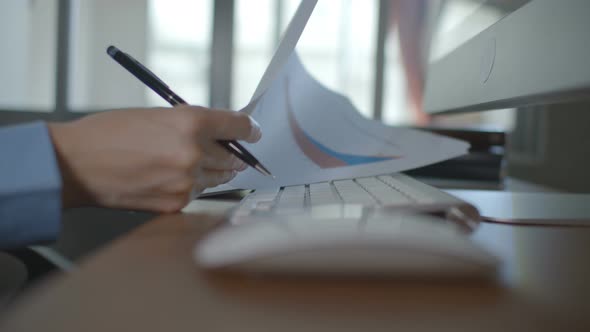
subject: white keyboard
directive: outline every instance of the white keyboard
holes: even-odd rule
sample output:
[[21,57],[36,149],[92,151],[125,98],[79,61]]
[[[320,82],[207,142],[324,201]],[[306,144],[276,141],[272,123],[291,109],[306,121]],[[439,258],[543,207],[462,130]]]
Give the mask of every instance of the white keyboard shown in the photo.
[[395,174],[372,177],[360,178],[269,189],[257,190],[247,195],[230,215],[230,221],[235,224],[287,215],[291,216],[303,213],[309,213],[320,214],[330,219],[352,217],[358,216],[365,209],[378,207],[396,209],[404,209],[427,212],[445,216],[450,212],[456,213],[458,218],[479,219],[478,211],[465,202],[440,190],[402,174]]

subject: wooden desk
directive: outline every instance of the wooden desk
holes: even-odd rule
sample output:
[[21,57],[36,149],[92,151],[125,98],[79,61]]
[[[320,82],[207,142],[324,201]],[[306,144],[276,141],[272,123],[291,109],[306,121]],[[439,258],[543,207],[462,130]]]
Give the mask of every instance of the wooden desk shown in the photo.
[[515,227],[502,225],[484,224],[473,235],[476,240],[500,256],[505,262],[496,282],[425,282],[413,281],[268,279],[227,275],[212,275],[199,270],[193,262],[191,252],[196,241],[220,220],[217,216],[182,214],[156,218],[83,262],[77,270],[66,275],[55,276],[28,294],[9,312],[2,316],[0,331],[315,331],[561,331],[590,330],[590,228]]

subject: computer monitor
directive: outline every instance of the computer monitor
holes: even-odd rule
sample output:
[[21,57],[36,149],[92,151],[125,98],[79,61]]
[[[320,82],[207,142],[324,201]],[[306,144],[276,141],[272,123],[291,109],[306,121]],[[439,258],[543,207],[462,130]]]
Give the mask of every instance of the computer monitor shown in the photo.
[[526,105],[559,102],[566,100],[590,99],[590,43],[586,42],[590,28],[590,0],[543,0],[523,1],[489,0],[481,4],[506,9],[507,14],[478,34],[460,45],[441,58],[429,64],[424,95],[424,110],[431,114],[519,107]]
[[[540,154],[531,158],[512,158],[509,151],[509,172],[514,170],[517,175],[553,188],[586,193],[590,192],[590,177],[587,172],[590,162],[588,129],[590,125],[590,45],[587,40],[590,29],[590,0],[512,0],[484,0],[481,6],[504,7],[506,11],[478,33],[464,41],[430,63],[428,67],[424,95],[424,110],[432,115],[509,108],[517,108],[518,114],[522,114],[522,108],[543,110],[545,121],[539,130],[526,132],[530,141],[543,149]],[[566,215],[580,206],[562,199],[554,199],[551,206],[554,210]],[[517,124],[514,135],[525,130]],[[590,205],[590,194],[582,198]],[[541,199],[531,207],[546,203]]]
[[[508,175],[557,189],[575,192],[590,192],[590,177],[587,170],[590,166],[590,156],[588,152],[590,120],[590,45],[587,41],[587,35],[590,30],[590,0],[447,0],[440,3],[469,5],[476,10],[453,29],[438,28],[434,39],[431,60],[428,66],[423,103],[425,111],[441,120],[447,120],[446,114],[510,108],[516,109],[514,130],[510,132],[507,154]],[[443,42],[447,49],[441,53],[436,44],[442,37],[455,43]]]

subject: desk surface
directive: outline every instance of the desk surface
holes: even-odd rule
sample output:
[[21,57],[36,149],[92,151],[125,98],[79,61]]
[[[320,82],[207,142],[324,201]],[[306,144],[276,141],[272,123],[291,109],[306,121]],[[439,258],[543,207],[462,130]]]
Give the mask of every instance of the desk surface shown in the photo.
[[483,223],[473,235],[474,239],[501,257],[505,263],[495,282],[441,282],[353,280],[270,279],[209,274],[200,270],[191,260],[191,251],[196,241],[219,221],[219,217],[192,214],[158,217],[85,260],[77,270],[66,275],[55,276],[24,296],[14,309],[3,316],[0,325],[2,331],[42,330],[47,331],[233,331],[310,331],[420,331],[425,330],[530,331],[571,331],[590,327],[590,228],[518,227]]

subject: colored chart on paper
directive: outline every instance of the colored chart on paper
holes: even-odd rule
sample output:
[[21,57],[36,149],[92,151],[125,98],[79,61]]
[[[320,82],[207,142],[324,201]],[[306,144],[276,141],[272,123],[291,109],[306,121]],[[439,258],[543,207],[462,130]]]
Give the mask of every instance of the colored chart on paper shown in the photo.
[[318,0],[302,0],[286,31],[249,104],[242,108],[241,112],[247,113],[258,122],[263,132],[261,140],[255,144],[242,143],[271,170],[275,178],[265,177],[249,167],[227,184],[208,190],[209,193],[235,189],[261,189],[388,174],[426,165],[465,154],[469,147],[467,143],[407,128],[387,126],[381,122],[362,117],[354,105],[344,96],[324,87],[305,68],[294,50],[307,22]]
[[297,145],[304,154],[312,161],[321,168],[330,168],[359,165],[391,160],[401,158],[398,156],[375,156],[357,155],[338,152],[315,139],[303,130],[295,117],[291,102],[288,80],[286,80],[285,88],[286,108],[288,117],[289,127]]

